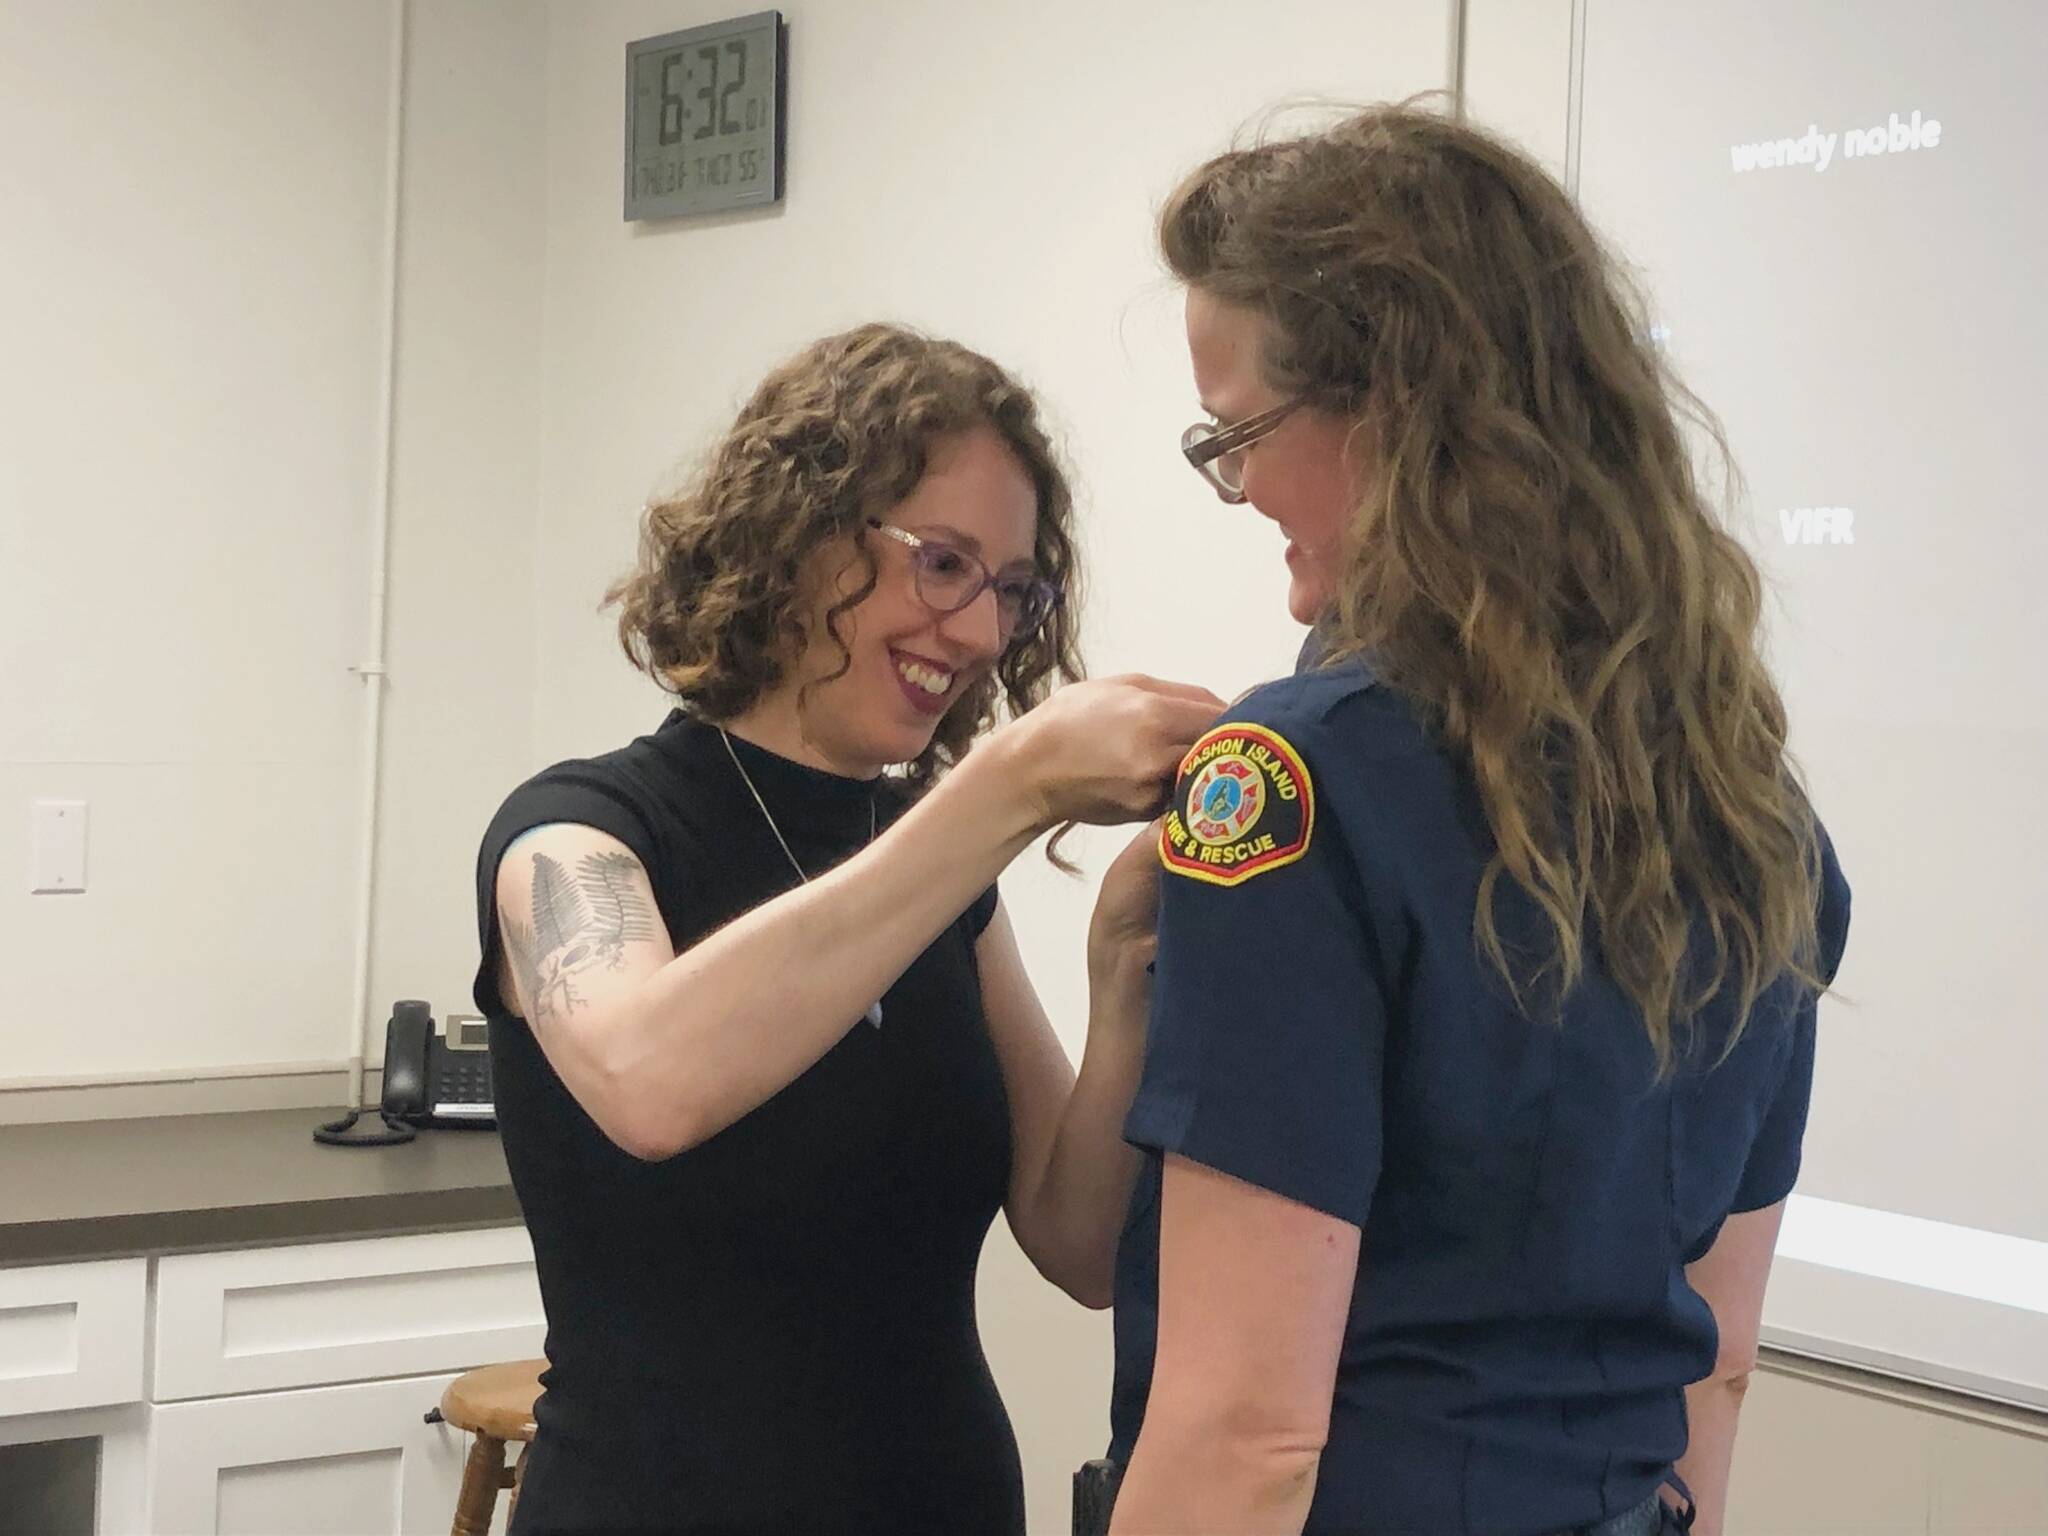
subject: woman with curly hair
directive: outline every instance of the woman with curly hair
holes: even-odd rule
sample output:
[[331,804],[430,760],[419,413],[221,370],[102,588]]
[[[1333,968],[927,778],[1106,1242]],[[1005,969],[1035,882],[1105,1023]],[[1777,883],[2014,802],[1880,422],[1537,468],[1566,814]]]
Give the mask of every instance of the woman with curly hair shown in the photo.
[[1126,1134],[1147,1153],[1119,1263],[1112,1532],[1345,1533],[1349,1536],[1633,1536],[1690,1523],[1660,1492],[1693,1484],[1702,1530],[1716,1530],[1782,1202],[1796,1178],[1813,1065],[1816,1009],[1845,945],[1849,892],[1787,754],[1787,717],[1759,652],[1760,577],[1698,488],[1675,413],[1691,401],[1663,372],[1640,311],[1564,190],[1520,153],[1458,122],[1412,107],[1377,107],[1321,132],[1223,153],[1185,180],[1160,217],[1166,263],[1187,287],[1187,339],[1205,420],[1187,431],[1183,450],[1226,503],[1244,503],[1285,535],[1291,614],[1315,627],[1318,659],[1244,699],[1188,755],[1162,835],[1157,977],[1145,1068]]
[[[999,1208],[1038,1269],[1088,1307],[1108,1305],[1116,1238],[1138,1160],[1117,1135],[1140,1064],[1156,869],[1144,837],[1111,867],[1090,928],[1090,1032],[1078,1081],[1034,994],[992,882],[1040,832],[1066,821],[1112,823],[1154,816],[1182,753],[1221,703],[1205,691],[1133,678],[1050,686],[1077,676],[1069,490],[1027,393],[986,357],[900,329],[872,325],[817,343],[766,378],[689,489],[647,512],[638,567],[613,590],[625,651],[680,700],[661,728],[610,754],[551,767],[510,795],[480,849],[478,1007],[487,1015],[502,1140],[534,1248],[549,1327],[544,1390],[514,1518],[515,1532],[1021,1533],[1024,1523],[1018,1449],[978,1342],[974,1286],[979,1250]],[[1015,718],[969,752],[1002,703]]]

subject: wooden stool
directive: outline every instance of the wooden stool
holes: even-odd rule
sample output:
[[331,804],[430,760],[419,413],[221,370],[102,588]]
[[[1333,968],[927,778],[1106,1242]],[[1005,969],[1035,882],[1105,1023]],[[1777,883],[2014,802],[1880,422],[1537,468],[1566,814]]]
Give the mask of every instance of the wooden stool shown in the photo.
[[465,1466],[452,1527],[452,1536],[485,1536],[493,1518],[498,1490],[508,1487],[512,1489],[511,1509],[515,1509],[527,1452],[522,1450],[514,1467],[508,1471],[505,1461],[507,1441],[529,1446],[535,1434],[533,1408],[541,1390],[538,1378],[548,1362],[538,1359],[482,1367],[463,1374],[448,1385],[440,1399],[439,1414],[443,1421],[475,1436]]

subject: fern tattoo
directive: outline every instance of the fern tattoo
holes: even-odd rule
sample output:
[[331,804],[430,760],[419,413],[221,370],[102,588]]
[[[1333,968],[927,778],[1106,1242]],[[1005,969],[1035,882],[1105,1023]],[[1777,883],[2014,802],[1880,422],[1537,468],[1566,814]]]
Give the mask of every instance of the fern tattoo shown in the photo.
[[655,937],[649,914],[632,878],[639,865],[631,855],[615,851],[587,854],[578,864],[577,884],[592,921],[607,937],[612,952],[611,969],[620,969],[625,962],[624,945],[637,942],[653,942]]
[[535,853],[530,925],[505,913],[504,928],[508,952],[518,979],[531,1004],[534,1023],[547,1023],[587,1003],[577,988],[577,977],[599,967],[615,971],[626,966],[628,944],[656,942],[655,915],[636,880],[639,862],[629,854],[611,851],[587,854],[579,861],[573,877],[560,862],[543,853]]

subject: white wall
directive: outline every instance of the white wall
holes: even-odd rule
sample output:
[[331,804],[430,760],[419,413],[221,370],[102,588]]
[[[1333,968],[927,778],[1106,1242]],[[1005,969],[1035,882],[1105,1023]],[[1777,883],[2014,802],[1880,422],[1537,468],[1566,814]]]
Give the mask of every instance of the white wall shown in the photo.
[[1466,110],[1476,121],[1516,142],[1561,179],[1566,172],[1572,57],[1572,0],[1465,0],[1461,88]]
[[[29,1080],[229,1071],[347,1057],[362,684],[347,670],[366,656],[367,544],[376,495],[391,6],[6,0],[0,15],[0,487],[0,931],[10,985],[0,1012],[0,1087]],[[522,770],[528,752],[532,655],[522,620],[530,604],[538,333],[542,19],[538,5],[435,0],[415,8],[391,584],[389,750],[373,1005],[405,993],[466,1005],[475,805]],[[89,890],[82,896],[29,896],[27,807],[38,796],[90,802]],[[34,1095],[0,1095],[4,1119]]]
[[[545,11],[537,0],[414,0],[410,21],[394,473],[388,694],[370,998],[380,1020],[398,997],[427,997],[439,1012],[468,1011],[476,954],[474,862],[486,819],[506,791],[532,771],[535,649],[532,627],[541,402],[542,228],[545,191]],[[381,1030],[373,1030],[372,1056],[381,1056]]]
[[[16,979],[0,1012],[0,1072],[9,1077],[283,1061],[339,1054],[346,968],[348,825],[362,560],[376,400],[385,46],[382,9],[202,1],[184,5],[15,3],[0,9],[0,202],[11,226],[0,246],[0,505],[9,553],[0,578],[0,918]],[[27,804],[39,794],[91,802],[90,893],[70,898],[27,896]]]

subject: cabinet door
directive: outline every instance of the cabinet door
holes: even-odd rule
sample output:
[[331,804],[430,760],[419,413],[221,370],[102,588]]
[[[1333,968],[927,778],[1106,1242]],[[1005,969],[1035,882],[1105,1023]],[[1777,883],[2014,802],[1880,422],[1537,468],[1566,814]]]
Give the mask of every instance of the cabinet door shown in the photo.
[[271,1536],[381,1536],[385,1533],[441,1533],[451,1524],[469,1437],[444,1425],[422,1422],[453,1375],[437,1375],[160,1406],[155,1410],[149,1456],[151,1530],[165,1536],[194,1532]]

